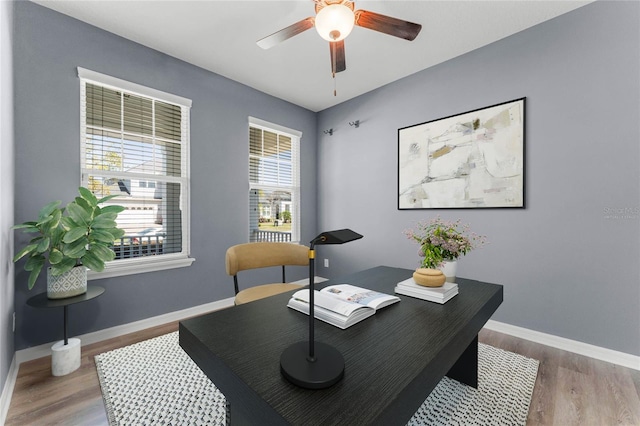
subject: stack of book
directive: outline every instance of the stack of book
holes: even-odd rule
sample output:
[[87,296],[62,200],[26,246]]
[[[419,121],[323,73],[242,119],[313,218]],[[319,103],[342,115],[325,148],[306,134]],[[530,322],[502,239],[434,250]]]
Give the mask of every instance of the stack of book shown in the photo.
[[458,284],[447,282],[446,281],[442,287],[428,287],[417,284],[412,277],[408,279],[398,283],[395,288],[395,293],[417,298],[438,303],[443,304],[458,294]]

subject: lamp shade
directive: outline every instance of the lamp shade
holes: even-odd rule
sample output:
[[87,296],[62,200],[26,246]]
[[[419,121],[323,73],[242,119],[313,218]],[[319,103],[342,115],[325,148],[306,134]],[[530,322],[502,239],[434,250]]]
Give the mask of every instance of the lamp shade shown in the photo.
[[311,245],[338,244],[343,244],[355,240],[359,239],[363,237],[362,235],[355,232],[350,229],[341,229],[332,231],[324,232],[319,235],[311,241]]
[[321,9],[317,14],[315,21],[315,26],[317,31],[322,38],[328,41],[333,42],[340,41],[346,38],[350,33],[354,27],[355,19],[354,13],[352,9],[342,4],[331,4]]

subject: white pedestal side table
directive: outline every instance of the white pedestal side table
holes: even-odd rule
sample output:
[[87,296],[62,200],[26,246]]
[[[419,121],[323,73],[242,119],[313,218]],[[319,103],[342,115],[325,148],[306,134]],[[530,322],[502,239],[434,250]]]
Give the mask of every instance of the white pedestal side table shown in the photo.
[[62,376],[70,373],[78,369],[81,363],[81,343],[80,339],[74,338],[69,339],[67,331],[68,319],[68,309],[69,305],[79,303],[93,299],[104,293],[105,289],[99,286],[87,285],[87,293],[72,297],[60,299],[49,299],[46,292],[35,295],[27,300],[27,304],[35,308],[49,308],[64,307],[63,340],[55,343],[52,347],[52,359],[51,363],[52,373],[55,376]]

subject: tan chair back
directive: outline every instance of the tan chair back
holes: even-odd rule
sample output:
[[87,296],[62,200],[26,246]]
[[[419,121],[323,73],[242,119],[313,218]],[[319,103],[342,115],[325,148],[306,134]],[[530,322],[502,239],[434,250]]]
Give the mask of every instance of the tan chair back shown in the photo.
[[[256,243],[246,243],[233,246],[227,250],[225,260],[227,273],[233,277],[235,292],[235,304],[237,305],[250,302],[277,294],[301,288],[299,284],[286,283],[285,266],[309,266],[309,249],[301,245],[289,243],[258,242]],[[237,274],[241,271],[276,266],[282,266],[282,282],[255,286],[240,291]]]
[[226,267],[226,271],[229,275],[234,276],[240,271],[266,267],[290,265],[293,266],[304,266],[309,264],[309,248],[298,244],[288,243],[264,242],[257,242],[255,243],[246,243],[233,246],[227,250],[225,259]]

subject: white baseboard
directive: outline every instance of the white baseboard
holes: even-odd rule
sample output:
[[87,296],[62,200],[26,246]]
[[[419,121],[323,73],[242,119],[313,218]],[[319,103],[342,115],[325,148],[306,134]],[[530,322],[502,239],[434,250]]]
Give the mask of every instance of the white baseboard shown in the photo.
[[[233,297],[197,306],[157,316],[134,322],[89,333],[76,337],[80,339],[83,346],[95,343],[145,329],[175,321],[179,321],[191,317],[233,306],[234,302]],[[17,351],[15,357],[18,367],[21,363],[47,356],[51,354],[51,347],[56,342],[51,342],[41,345],[32,347]],[[302,286],[307,285],[310,279],[306,278],[301,280],[293,282]],[[327,280],[326,278],[315,276],[314,282],[319,283]]]
[[10,365],[7,377],[0,398],[0,425],[4,425],[7,417],[14,389],[16,382],[19,369],[19,365],[16,358],[15,354]]
[[[101,330],[85,334],[77,337],[82,341],[82,345],[88,345],[134,332],[176,321],[222,309],[233,306],[234,302],[234,297],[225,299],[161,315],[130,323]],[[51,347],[55,342],[49,343],[20,350],[16,352],[17,364],[40,358],[51,354]]]
[[[485,328],[531,341],[615,364],[640,371],[640,357],[536,331],[495,321],[490,319],[485,326]],[[233,306],[234,297],[225,299],[165,314],[150,318],[85,334],[77,337],[81,339],[83,345],[88,345],[134,332],[218,310]],[[17,351],[12,362],[5,387],[3,389],[0,410],[4,409],[5,400],[10,398],[18,371],[19,365],[24,362],[51,355],[51,346],[56,342],[52,342]],[[314,282],[321,282],[327,280],[321,277],[315,277]],[[297,282],[303,285],[308,284],[308,279]],[[0,416],[4,412],[0,411]]]
[[640,357],[633,355],[600,347],[593,345],[548,334],[491,320],[486,323],[485,328],[502,333],[559,349],[618,365],[636,370],[640,370]]

